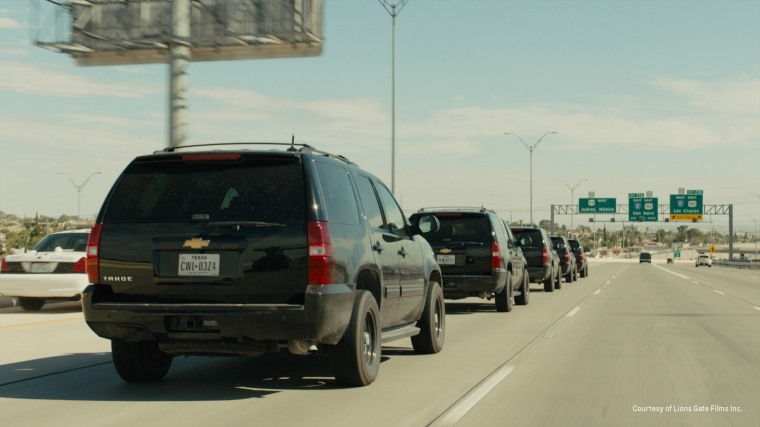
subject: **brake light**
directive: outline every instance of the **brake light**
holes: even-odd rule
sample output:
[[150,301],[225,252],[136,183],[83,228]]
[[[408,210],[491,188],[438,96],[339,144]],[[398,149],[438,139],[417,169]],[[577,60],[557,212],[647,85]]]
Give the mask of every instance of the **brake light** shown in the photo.
[[77,261],[72,268],[73,273],[74,272],[82,272],[82,273],[86,272],[86,259],[87,258],[83,257]]
[[578,262],[582,262],[584,258],[584,254],[583,251],[579,251],[578,254]]
[[8,264],[5,260],[4,257],[1,262],[1,264],[0,271],[5,272],[9,272],[10,270],[10,268]]
[[570,262],[569,252],[566,248],[564,251],[564,262],[565,264],[569,264]]
[[87,246],[85,266],[89,282],[94,284],[99,282],[99,244],[102,225],[101,223],[97,223],[92,228],[88,239]]
[[498,242],[492,242],[492,269],[496,270],[501,268],[502,267],[501,263],[500,250]]
[[543,265],[549,265],[550,263],[550,259],[548,249],[547,247],[543,247],[542,252],[542,259]]
[[324,221],[308,221],[307,225],[308,241],[308,285],[330,285],[334,283],[335,269],[335,260],[333,257],[333,246],[329,224]]

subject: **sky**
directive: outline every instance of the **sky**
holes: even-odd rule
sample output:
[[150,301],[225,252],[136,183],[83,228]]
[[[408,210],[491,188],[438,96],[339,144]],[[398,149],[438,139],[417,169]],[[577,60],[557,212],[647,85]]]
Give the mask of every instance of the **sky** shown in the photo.
[[[703,191],[705,205],[734,205],[734,230],[753,232],[760,220],[760,2],[753,0],[585,0],[409,0],[396,18],[396,174],[391,176],[392,19],[378,0],[325,0],[323,53],[316,57],[197,62],[189,65],[188,144],[249,141],[298,142],[343,155],[395,187],[395,193],[408,215],[425,206],[485,206],[511,221],[529,221],[532,175],[533,220],[549,219],[552,205],[578,204],[578,197],[616,198],[618,204],[628,205],[628,194],[651,191],[662,206],[680,188]],[[35,41],[67,41],[66,22],[52,4],[38,0],[0,0],[0,211],[21,216],[77,214],[77,187],[96,171],[81,192],[81,216],[95,216],[114,181],[131,159],[168,146],[169,68],[166,64],[79,67],[69,55],[35,47]],[[728,216],[714,215],[691,227],[727,232]],[[684,224],[642,223],[650,231]],[[531,145],[549,131],[531,155],[520,139]],[[574,224],[588,224],[589,214],[576,214]],[[555,222],[570,225],[570,215],[557,215]]]

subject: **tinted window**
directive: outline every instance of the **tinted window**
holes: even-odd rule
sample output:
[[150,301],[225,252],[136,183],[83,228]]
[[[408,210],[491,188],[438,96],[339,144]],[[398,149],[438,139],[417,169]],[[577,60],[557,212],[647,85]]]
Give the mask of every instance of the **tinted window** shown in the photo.
[[403,213],[392,195],[388,189],[382,185],[378,185],[377,190],[386,215],[387,227],[388,231],[400,235],[406,235],[405,221]]
[[490,243],[493,239],[487,217],[483,215],[443,214],[435,214],[440,223],[440,229],[436,232],[430,233],[426,233],[424,238],[434,245],[444,245],[452,243]]
[[538,230],[534,230],[519,229],[515,230],[511,230],[513,233],[518,243],[522,237],[527,237],[531,239],[531,244],[526,247],[539,247],[543,246],[542,242],[543,240],[541,232]]
[[111,222],[153,221],[191,221],[194,215],[208,215],[209,221],[258,221],[282,223],[305,218],[305,194],[302,169],[298,159],[270,159],[252,159],[241,162],[204,162],[186,163],[178,160],[155,162],[138,162],[129,166],[118,183],[108,204],[104,220]]
[[381,210],[373,185],[367,177],[359,175],[361,176],[357,176],[357,186],[367,220],[371,227],[376,228],[384,228],[384,223]]
[[316,165],[326,206],[327,215],[330,222],[354,225],[359,225],[359,220],[356,200],[347,170],[339,166],[325,163],[317,162]]
[[67,233],[63,234],[52,234],[47,236],[34,246],[34,250],[41,252],[53,252],[58,246],[65,251],[77,251],[84,252],[86,249],[86,245],[88,238],[88,234],[84,233]]

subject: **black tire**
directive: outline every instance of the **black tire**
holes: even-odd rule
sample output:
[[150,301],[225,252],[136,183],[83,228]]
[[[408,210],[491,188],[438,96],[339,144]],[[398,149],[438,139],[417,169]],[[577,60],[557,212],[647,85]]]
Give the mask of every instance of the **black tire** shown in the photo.
[[116,340],[112,340],[111,345],[113,362],[118,373],[124,381],[134,383],[140,383],[155,382],[161,380],[167,373],[172,363],[173,357],[159,349],[157,343],[145,341],[137,342],[128,342]]
[[19,305],[23,309],[27,311],[39,311],[44,305],[46,301],[40,298],[33,298],[21,297],[18,299]]
[[545,278],[543,281],[544,288],[544,292],[554,292],[555,286],[555,276],[553,271],[552,271],[549,277]]
[[497,312],[511,312],[513,308],[512,293],[512,274],[508,272],[506,283],[502,291],[495,295],[495,303]]
[[529,304],[529,296],[530,292],[529,279],[527,271],[525,271],[523,275],[522,285],[520,290],[522,295],[515,296],[515,304],[524,306]]
[[328,350],[336,380],[340,384],[348,386],[365,386],[371,384],[376,378],[379,371],[381,359],[381,341],[380,314],[375,300],[370,292],[363,290],[357,290],[354,305],[349,324],[341,340],[334,346],[330,346]]
[[573,280],[573,274],[572,270],[568,270],[567,274],[564,277],[566,283],[571,283]]
[[560,290],[562,288],[562,284],[561,267],[557,272],[556,278],[555,287],[556,290]]
[[586,267],[581,270],[580,275],[581,278],[586,278],[588,275],[588,265],[586,265]]
[[432,280],[429,284],[424,309],[421,317],[417,323],[417,327],[421,329],[419,334],[411,338],[412,345],[416,353],[421,354],[434,354],[440,352],[443,347],[445,339],[445,306],[443,294],[440,285]]

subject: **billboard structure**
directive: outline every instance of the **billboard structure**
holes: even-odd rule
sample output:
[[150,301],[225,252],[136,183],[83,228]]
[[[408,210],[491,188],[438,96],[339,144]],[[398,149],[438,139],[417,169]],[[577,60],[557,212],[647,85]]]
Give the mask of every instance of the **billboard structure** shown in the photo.
[[162,63],[170,64],[170,100],[169,147],[184,145],[187,138],[187,79],[189,63],[193,61],[218,61],[265,58],[304,57],[321,55],[323,43],[323,0],[72,0],[51,2],[59,7],[59,16],[66,16],[70,21],[68,40],[35,40],[37,46],[72,55],[78,66],[93,66]]
[[[69,12],[71,21],[70,40],[35,40],[38,46],[70,54],[79,66],[167,63],[170,59],[172,45],[183,44],[190,48],[190,61],[205,61],[316,56],[322,53],[323,21],[323,0],[72,0],[58,3]],[[176,24],[189,26],[189,34],[177,34]],[[186,3],[181,12],[188,16],[176,16],[174,12],[180,3]]]

